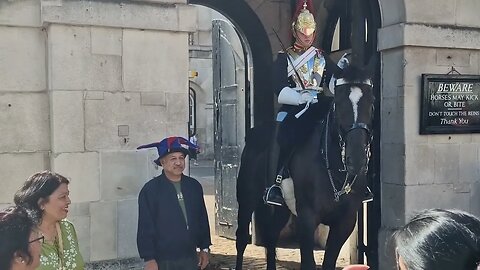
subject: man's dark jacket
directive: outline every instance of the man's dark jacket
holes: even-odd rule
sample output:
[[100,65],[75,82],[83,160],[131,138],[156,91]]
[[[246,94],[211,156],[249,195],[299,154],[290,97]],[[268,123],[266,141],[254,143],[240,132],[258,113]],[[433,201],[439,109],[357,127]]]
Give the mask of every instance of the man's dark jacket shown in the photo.
[[197,247],[202,249],[207,248],[211,245],[210,231],[208,222],[208,218],[203,196],[203,189],[198,181],[188,176],[182,175],[181,186],[185,204],[188,221],[188,229],[179,203],[174,185],[167,178],[163,173],[145,184],[139,195],[139,212],[137,238],[137,245],[140,257],[146,261],[153,259],[158,261],[165,260],[174,260],[194,256]]

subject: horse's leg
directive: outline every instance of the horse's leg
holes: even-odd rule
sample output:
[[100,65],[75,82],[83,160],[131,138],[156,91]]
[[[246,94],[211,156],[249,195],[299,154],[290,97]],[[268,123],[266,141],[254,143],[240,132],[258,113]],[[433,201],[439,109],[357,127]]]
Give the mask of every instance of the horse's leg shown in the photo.
[[236,265],[235,270],[241,270],[243,266],[243,258],[244,252],[249,241],[250,236],[249,231],[249,226],[251,222],[255,199],[250,201],[246,201],[242,203],[239,203],[238,214],[238,226],[236,232],[236,251],[237,249]]
[[265,236],[264,240],[264,244],[266,251],[267,266],[267,270],[276,270],[276,248],[280,232],[288,221],[290,216],[290,212],[288,209],[279,207],[273,207],[264,205],[264,209],[268,209],[268,214],[262,218],[264,221],[261,226],[263,230],[262,235]]
[[313,254],[314,244],[315,218],[314,211],[307,206],[297,208],[298,213],[297,226],[297,234],[299,237],[301,257],[301,270],[309,270],[316,269],[316,265]]
[[346,241],[352,232],[354,228],[356,220],[356,213],[346,214],[344,219],[341,220],[334,225],[330,226],[330,228],[327,240],[324,259],[322,266],[322,270],[335,270],[336,265],[336,261],[339,255],[341,249],[343,245]]
[[[275,241],[275,245],[269,245],[265,247],[266,249],[267,268],[267,270],[276,270],[276,243],[277,241]],[[277,235],[277,239],[278,241],[278,236]]]

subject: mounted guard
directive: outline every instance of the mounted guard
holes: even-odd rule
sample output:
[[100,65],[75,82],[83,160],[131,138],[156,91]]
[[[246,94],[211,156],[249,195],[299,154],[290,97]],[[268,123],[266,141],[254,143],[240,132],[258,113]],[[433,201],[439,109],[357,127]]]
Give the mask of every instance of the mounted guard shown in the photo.
[[[276,130],[277,147],[279,147],[278,160],[276,166],[276,176],[274,184],[265,190],[264,201],[267,205],[278,206],[285,205],[281,184],[282,180],[290,176],[286,165],[293,151],[298,144],[305,141],[312,132],[316,122],[321,121],[328,112],[332,99],[327,91],[334,94],[334,77],[330,78],[329,89],[325,90],[322,86],[326,84],[326,66],[333,64],[325,56],[323,50],[317,48],[312,45],[316,36],[316,24],[313,9],[312,0],[298,0],[292,23],[292,33],[295,40],[292,46],[280,52],[274,65],[273,79],[275,92],[278,97],[278,103],[282,105],[277,114],[276,121],[279,126]],[[347,55],[344,55],[337,64],[342,69],[348,65]],[[364,202],[373,200],[373,195],[367,186]]]
[[[375,52],[371,54],[367,65],[359,54],[364,48],[364,35],[359,34],[363,31],[352,32],[351,48],[352,54],[350,64],[345,56],[338,64],[334,63],[320,50],[312,46],[315,35],[315,23],[311,8],[311,1],[301,0],[297,7],[292,28],[295,39],[293,46],[280,52],[276,61],[274,82],[281,107],[278,114],[276,124],[267,123],[253,127],[247,134],[237,178],[238,226],[236,232],[237,259],[235,269],[242,269],[245,249],[250,240],[252,213],[255,213],[255,230],[266,249],[267,270],[276,269],[276,249],[280,234],[290,219],[294,224],[300,246],[301,264],[300,269],[305,270],[317,269],[313,251],[315,246],[315,231],[320,223],[329,226],[322,269],[335,270],[338,256],[342,247],[355,227],[358,211],[361,207],[367,190],[370,147],[373,138],[374,104],[375,98],[372,80],[375,76],[377,58]],[[352,8],[352,29],[362,30],[366,27],[360,0]],[[325,69],[335,75],[333,97],[325,94],[330,92],[323,85],[331,78],[325,78]],[[275,178],[275,184],[265,191],[265,187],[270,185]],[[270,207],[284,205],[288,207]]]

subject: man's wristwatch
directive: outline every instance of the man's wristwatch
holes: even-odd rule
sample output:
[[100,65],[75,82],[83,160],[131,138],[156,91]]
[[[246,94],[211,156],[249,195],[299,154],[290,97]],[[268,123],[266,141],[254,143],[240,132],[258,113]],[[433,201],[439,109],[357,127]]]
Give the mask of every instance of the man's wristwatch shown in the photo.
[[209,254],[210,253],[210,249],[209,248],[205,248],[200,250],[202,251]]

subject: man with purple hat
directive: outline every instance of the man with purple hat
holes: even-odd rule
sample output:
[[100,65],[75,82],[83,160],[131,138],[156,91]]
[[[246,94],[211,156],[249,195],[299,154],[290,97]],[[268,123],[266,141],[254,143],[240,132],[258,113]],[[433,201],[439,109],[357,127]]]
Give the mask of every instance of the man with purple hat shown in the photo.
[[204,269],[209,261],[209,247],[211,243],[209,223],[203,195],[203,188],[197,180],[183,174],[185,167],[185,158],[192,151],[196,151],[197,146],[182,137],[169,137],[159,142],[141,146],[136,149],[151,148],[157,148],[159,156],[154,162],[163,168],[162,174],[152,179],[146,183],[140,192],[138,200],[139,204],[139,210],[137,240],[137,245],[140,256],[145,262],[145,270],[189,270]]

